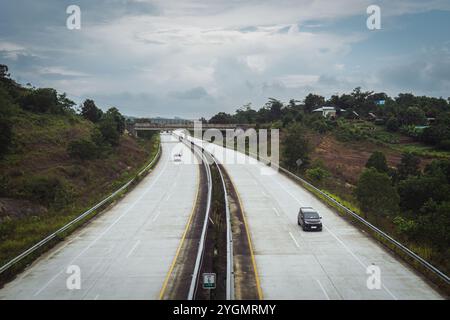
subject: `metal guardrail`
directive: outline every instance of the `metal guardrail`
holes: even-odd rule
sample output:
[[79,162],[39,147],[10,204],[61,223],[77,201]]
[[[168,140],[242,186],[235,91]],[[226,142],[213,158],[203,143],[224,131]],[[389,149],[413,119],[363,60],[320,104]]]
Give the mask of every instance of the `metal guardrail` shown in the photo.
[[[211,171],[206,158],[203,152],[199,152],[197,149],[193,148],[203,162],[207,176],[208,186],[208,194],[207,201],[206,212],[199,243],[196,260],[187,299],[192,300],[194,299],[197,291],[198,283],[200,275],[200,269],[204,255],[206,237],[210,210],[211,206],[212,190],[212,184]],[[184,140],[182,138],[183,143],[187,144]],[[190,143],[194,146],[196,144]]]
[[0,267],[0,274],[1,274],[18,262],[37,250],[54,239],[60,234],[68,229],[102,206],[106,203],[111,200],[117,195],[123,191],[133,183],[137,178],[141,176],[152,167],[154,163],[158,160],[162,152],[161,148],[161,144],[159,144],[157,153],[150,163],[143,169],[136,176],[106,198],[85,212],[56,231],[34,245],[19,255],[8,262],[4,265]]
[[[234,300],[234,277],[233,254],[233,245],[231,225],[231,217],[229,207],[227,190],[222,172],[214,155],[204,149],[203,147],[199,146],[193,141],[187,139],[190,143],[190,144],[202,150],[202,154],[200,155],[203,160],[205,167],[209,173],[209,181],[211,182],[210,186],[212,189],[212,181],[210,168],[207,160],[203,153],[207,153],[215,163],[220,175],[222,183],[224,194],[226,215],[227,251],[226,285],[226,300]],[[209,210],[211,199],[210,195],[208,198],[207,213],[205,217],[204,230],[203,229],[197,257],[196,263],[188,297],[191,301],[195,296],[195,289],[196,291],[200,267],[204,252],[204,241],[206,238],[206,232],[207,222],[209,218]],[[178,135],[174,133],[176,137],[183,138]],[[185,139],[181,140],[186,143]]]
[[[311,188],[316,192],[325,197],[330,201],[350,215],[361,223],[385,239],[399,249],[409,257],[421,264],[424,267],[440,278],[448,285],[450,284],[450,280],[449,276],[412,251],[404,245],[387,234],[383,231],[376,227],[348,208],[330,196],[307,181],[284,168],[279,165],[275,164],[270,164],[280,170],[289,176],[307,186]],[[272,163],[267,159],[250,152],[247,153],[257,159],[265,161],[265,164]]]

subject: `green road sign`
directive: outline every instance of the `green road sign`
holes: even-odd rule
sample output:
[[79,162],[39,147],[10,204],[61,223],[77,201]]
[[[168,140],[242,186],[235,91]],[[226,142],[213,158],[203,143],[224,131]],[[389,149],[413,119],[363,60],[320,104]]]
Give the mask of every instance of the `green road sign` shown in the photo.
[[216,287],[216,274],[214,273],[203,273],[203,288],[206,289],[215,289]]

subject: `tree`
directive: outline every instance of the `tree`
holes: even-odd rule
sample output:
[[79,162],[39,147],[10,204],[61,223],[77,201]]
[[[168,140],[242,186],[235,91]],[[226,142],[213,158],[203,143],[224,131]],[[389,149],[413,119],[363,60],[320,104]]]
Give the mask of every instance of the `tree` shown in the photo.
[[[443,142],[450,140],[450,114],[441,114],[431,126],[424,129],[421,135],[421,140],[429,144],[438,145],[439,146]],[[443,149],[445,149],[445,143]]]
[[450,246],[450,202],[437,203],[431,199],[422,207],[420,216],[417,223],[419,236],[429,241],[435,246],[441,250],[448,250]]
[[289,168],[297,168],[299,165],[302,166],[306,165],[309,161],[309,155],[310,147],[303,128],[300,124],[294,123],[287,128],[286,136],[284,142],[284,148],[283,153],[284,161]]
[[409,152],[402,154],[401,162],[397,165],[398,175],[397,175],[399,180],[403,180],[407,178],[409,176],[416,176],[420,174],[419,166],[420,162],[420,158]]
[[117,124],[113,117],[110,115],[108,115],[103,117],[99,124],[99,129],[103,138],[104,141],[108,143],[112,146],[117,146],[119,143],[120,138],[120,134],[118,130],[117,129]]
[[419,108],[414,106],[412,107],[408,107],[405,111],[400,113],[400,118],[403,125],[422,125],[426,123],[426,117],[424,111]]
[[442,176],[447,182],[447,184],[450,184],[450,160],[445,159],[447,160],[434,160],[429,164],[425,167],[424,173],[427,175],[434,176]]
[[304,101],[305,107],[305,111],[307,112],[311,112],[311,111],[324,105],[325,103],[325,98],[322,96],[310,93],[306,96]]
[[125,130],[126,123],[125,121],[125,117],[121,114],[117,108],[113,107],[113,108],[108,109],[105,115],[106,117],[110,117],[116,122],[117,128],[118,133],[122,135]]
[[41,89],[32,90],[30,93],[23,97],[20,104],[24,109],[29,111],[42,113],[49,112],[55,113],[60,111],[57,94],[56,90],[49,88],[39,88]]
[[385,155],[380,151],[376,151],[372,153],[372,154],[369,158],[366,164],[366,168],[373,168],[380,172],[387,173],[389,168],[388,167]]
[[0,115],[0,159],[8,152],[12,144],[12,125],[10,121],[4,117]]
[[266,104],[266,108],[270,110],[270,116],[269,121],[273,121],[280,120],[282,115],[283,102],[282,104],[282,102],[278,100],[273,98],[269,98],[269,100]]
[[57,98],[58,102],[58,105],[62,111],[69,111],[74,112],[73,109],[74,105],[75,107],[75,102],[74,102],[68,98],[67,97],[66,93],[61,93],[63,94],[58,94]]
[[392,117],[388,119],[386,123],[386,129],[391,132],[397,132],[400,126],[399,122],[398,122],[397,118],[393,117]]
[[7,78],[11,77],[10,76],[10,74],[8,72],[8,66],[1,64],[0,65],[0,79]]
[[402,209],[406,210],[410,210],[415,213],[430,199],[437,201],[441,201],[449,199],[450,190],[449,189],[450,185],[446,183],[446,179],[442,176],[431,176],[427,175],[425,176],[411,176],[405,180],[401,181],[398,186],[398,192],[400,196],[400,204]]
[[400,198],[397,192],[393,186],[390,177],[385,173],[379,172],[373,168],[369,168],[364,170],[360,176],[355,192],[357,199],[360,204],[362,211],[366,213],[370,213],[376,216],[384,216],[396,214],[398,212],[398,208]]
[[100,121],[102,117],[103,113],[101,109],[100,109],[96,106],[94,101],[90,99],[88,99],[84,101],[84,102],[81,109],[81,115],[86,119],[94,123],[96,123]]
[[213,116],[209,121],[209,123],[214,124],[229,124],[233,122],[233,119],[231,115],[224,112],[219,112],[219,113]]
[[368,114],[371,110],[373,108],[374,104],[373,102],[368,101],[368,99],[373,93],[373,91],[363,91],[362,92],[361,87],[357,87],[352,91],[351,95],[353,99],[353,104],[355,104],[351,107],[360,114]]

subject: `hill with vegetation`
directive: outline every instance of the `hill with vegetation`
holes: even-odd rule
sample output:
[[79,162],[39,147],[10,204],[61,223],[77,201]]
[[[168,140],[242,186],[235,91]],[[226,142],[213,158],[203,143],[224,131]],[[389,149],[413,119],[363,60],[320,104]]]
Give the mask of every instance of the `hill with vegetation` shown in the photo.
[[6,66],[0,66],[0,266],[54,231],[117,189],[135,175],[156,153],[158,144],[158,134],[145,139],[132,137],[125,131],[125,119],[116,108],[111,108],[104,112],[91,100],[87,100],[77,109],[74,102],[50,88],[34,88],[24,87],[11,79]]
[[[286,104],[272,98],[261,108],[255,111],[249,103],[232,114],[220,112],[204,123],[222,123],[255,124],[256,128],[280,128],[280,160],[282,165],[312,183],[398,240],[445,272],[450,273],[450,99],[401,94],[393,98],[384,93],[364,92],[358,87],[349,94],[335,95],[328,99],[315,94],[308,94],[303,101],[291,100]],[[335,107],[336,115],[324,117],[322,113],[313,111],[323,106]]]

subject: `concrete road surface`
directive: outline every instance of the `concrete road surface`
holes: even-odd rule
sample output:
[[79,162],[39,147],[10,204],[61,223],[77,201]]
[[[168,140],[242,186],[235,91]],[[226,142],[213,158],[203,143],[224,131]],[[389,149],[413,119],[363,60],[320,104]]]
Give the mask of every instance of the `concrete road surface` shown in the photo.
[[[133,190],[108,211],[74,234],[65,241],[43,256],[17,278],[0,290],[0,299],[158,299],[163,282],[170,267],[193,207],[199,179],[198,165],[193,164],[189,149],[169,135],[161,134],[163,154],[154,170]],[[71,272],[79,266],[81,273],[81,289],[68,290],[66,282],[71,286],[76,285],[76,281],[67,271],[69,266],[74,266]],[[173,153],[182,153],[182,162],[174,162]]]
[[[211,144],[204,144],[207,150],[212,151],[221,163],[225,154],[228,160],[234,157],[246,164],[224,164],[239,193],[248,222],[255,253],[255,257],[264,299],[438,299],[443,298],[420,277],[367,235],[350,224],[301,187],[280,173],[270,169],[271,176],[261,173],[268,173],[268,167],[252,159],[253,163],[243,154]],[[301,206],[313,206],[323,218],[324,231],[320,232],[304,232],[297,224],[297,214]],[[381,285],[379,289],[369,289],[367,285],[368,276],[367,267],[372,265],[380,267]]]

